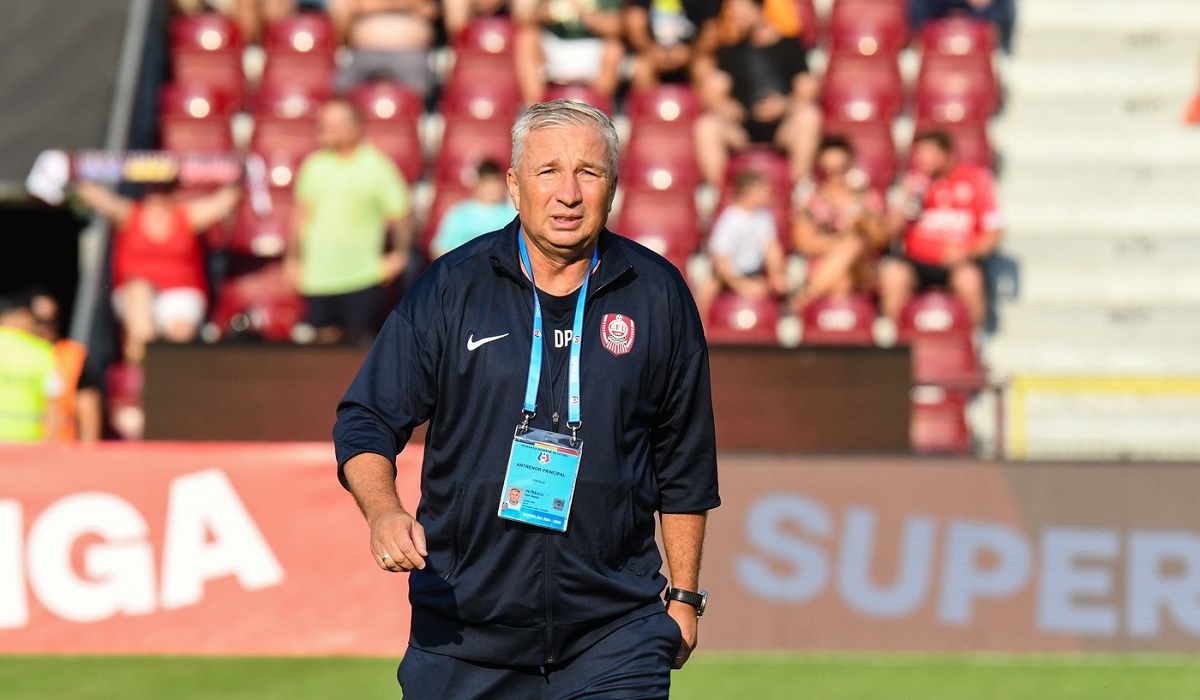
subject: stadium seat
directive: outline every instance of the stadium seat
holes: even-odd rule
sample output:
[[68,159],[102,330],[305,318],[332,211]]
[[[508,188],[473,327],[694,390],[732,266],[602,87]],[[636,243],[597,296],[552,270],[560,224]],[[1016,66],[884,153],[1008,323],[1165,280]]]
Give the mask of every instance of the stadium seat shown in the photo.
[[913,379],[915,384],[926,384],[965,390],[981,388],[985,383],[985,375],[974,346],[973,327],[964,305],[948,292],[934,291],[916,296],[902,309],[897,329],[899,342],[911,345],[913,361]]
[[682,271],[686,271],[687,262],[699,248],[701,238],[693,191],[689,189],[664,192],[649,190],[626,191],[620,210],[608,226],[621,235],[636,241],[664,257]]
[[522,107],[522,99],[516,82],[496,81],[488,80],[485,74],[484,79],[453,80],[445,86],[441,100],[440,112],[447,121],[461,119],[513,121]]
[[703,112],[703,107],[698,97],[692,88],[685,84],[663,84],[653,88],[631,91],[628,97],[626,107],[627,115],[633,128],[648,123],[664,123],[690,126]]
[[891,121],[902,111],[904,99],[903,84],[895,56],[886,55],[862,56],[850,54],[835,54],[830,59],[821,92],[821,102],[826,119],[841,121]]
[[820,40],[820,20],[816,11],[813,0],[797,0],[801,24],[800,37],[807,50],[816,47]]
[[258,337],[270,341],[286,341],[291,339],[292,329],[305,317],[305,307],[303,299],[291,286],[284,276],[282,262],[270,263],[258,270],[226,280],[219,288],[211,321],[221,337],[238,336]]
[[915,386],[911,393],[910,441],[913,452],[920,454],[969,454],[972,450],[972,436],[966,421],[966,406],[968,395],[964,392],[948,390],[937,386]]
[[335,65],[334,57],[337,46],[337,38],[331,21],[327,15],[317,12],[305,12],[269,25],[264,29],[263,46],[267,57],[261,80],[262,89],[277,85],[294,85],[318,90],[331,88]]
[[851,121],[829,120],[824,125],[824,133],[828,136],[840,136],[850,142],[855,151],[857,167],[862,170],[870,187],[878,191],[885,191],[890,187],[896,176],[896,148],[890,123],[879,121],[857,122]]
[[258,97],[255,116],[256,123],[250,146],[251,151],[262,154],[285,154],[297,160],[317,148],[316,119],[320,107],[329,97],[329,91],[315,91],[298,86],[278,85],[264,90]]
[[434,184],[438,187],[456,184],[460,187],[469,187],[476,175],[476,168],[483,159],[490,158],[503,166],[511,161],[511,122],[507,120],[490,120],[458,119],[447,121],[439,153],[434,166]]
[[120,439],[131,440],[139,439],[143,436],[145,418],[143,406],[145,375],[141,364],[129,362],[115,362],[109,366],[105,374],[105,411],[109,427]]
[[978,55],[991,56],[997,48],[996,28],[989,21],[963,16],[952,16],[930,22],[923,26],[920,33],[921,50],[923,55],[936,54],[962,56],[974,54]]
[[917,79],[914,93],[918,102],[935,98],[945,99],[951,97],[974,104],[971,111],[991,116],[998,110],[1000,97],[998,81],[989,55],[954,55],[928,54],[923,57]]
[[225,94],[207,86],[192,84],[167,84],[160,90],[160,121],[163,150],[180,152],[225,152],[234,149],[229,119],[235,108]]
[[423,109],[423,100],[415,91],[399,83],[389,82],[374,82],[357,87],[349,93],[348,97],[358,108],[364,119],[365,138],[393,160],[408,182],[414,182],[420,179],[424,165],[423,152],[419,132],[419,124]]
[[764,173],[770,182],[776,194],[790,200],[793,185],[787,158],[779,151],[769,146],[751,146],[732,155],[729,160],[726,169],[724,189],[728,190],[741,172],[755,170]]
[[773,299],[757,300],[750,300],[731,293],[726,293],[719,296],[714,302],[709,312],[705,329],[709,343],[716,345],[735,345],[739,344],[760,345],[778,345],[777,327],[780,316],[780,304]]
[[496,94],[516,94],[520,101],[520,89],[514,61],[511,55],[494,55],[482,53],[469,53],[457,57],[449,76],[443,85],[443,92],[456,89],[470,92],[473,88],[486,89]]
[[494,17],[479,17],[472,19],[455,40],[453,46],[457,60],[467,56],[480,55],[496,58],[502,56],[511,56],[513,52],[513,44],[517,26],[510,17],[492,16]]
[[693,143],[690,132],[682,134],[675,129],[660,133],[653,125],[647,125],[648,132],[639,132],[639,137],[630,139],[628,150],[620,163],[620,182],[631,190],[645,189],[656,190],[684,190],[690,193],[694,191],[701,179],[694,152]]
[[949,135],[953,141],[955,154],[959,161],[974,164],[991,169],[995,168],[995,159],[988,135],[986,122],[979,120],[948,121],[944,122],[918,118],[914,132],[914,137],[932,131],[940,131]]
[[908,29],[905,3],[888,0],[837,0],[834,4],[829,18],[828,35],[831,54],[884,55],[896,56],[908,44]]
[[873,326],[877,313],[874,304],[864,294],[841,298],[827,297],[816,300],[805,307],[801,315],[801,319],[803,331],[802,342],[811,345],[874,345]]
[[610,116],[615,115],[615,105],[611,96],[605,94],[588,85],[578,84],[559,85],[552,84],[547,87],[545,100],[566,99],[584,103],[595,107]]
[[243,193],[236,215],[232,232],[225,245],[226,249],[233,253],[264,258],[274,258],[282,256],[286,249],[290,236],[289,229],[293,198],[290,192],[285,190],[273,190],[270,195],[270,212],[260,213],[255,211],[253,202],[249,194]]
[[218,13],[205,13],[196,15],[183,15],[172,18],[170,26],[170,51],[175,82],[204,85],[222,92],[233,105],[241,105],[244,97],[244,75],[242,62],[243,42],[239,28],[232,20]]

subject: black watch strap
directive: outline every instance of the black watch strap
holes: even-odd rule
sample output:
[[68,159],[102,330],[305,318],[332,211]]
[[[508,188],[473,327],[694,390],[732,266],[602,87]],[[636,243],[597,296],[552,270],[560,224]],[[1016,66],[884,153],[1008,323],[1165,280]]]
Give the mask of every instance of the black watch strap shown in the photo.
[[697,609],[697,618],[703,615],[706,608],[708,595],[706,591],[695,592],[677,588],[667,587],[664,598],[668,601],[677,601],[691,606]]

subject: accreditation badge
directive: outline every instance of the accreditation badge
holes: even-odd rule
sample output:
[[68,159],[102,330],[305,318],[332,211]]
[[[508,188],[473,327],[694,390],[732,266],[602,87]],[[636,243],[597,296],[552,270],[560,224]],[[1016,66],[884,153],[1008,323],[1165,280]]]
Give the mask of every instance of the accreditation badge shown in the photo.
[[500,497],[498,517],[561,532],[566,531],[583,447],[582,441],[567,435],[540,430],[524,430],[518,428],[513,443]]

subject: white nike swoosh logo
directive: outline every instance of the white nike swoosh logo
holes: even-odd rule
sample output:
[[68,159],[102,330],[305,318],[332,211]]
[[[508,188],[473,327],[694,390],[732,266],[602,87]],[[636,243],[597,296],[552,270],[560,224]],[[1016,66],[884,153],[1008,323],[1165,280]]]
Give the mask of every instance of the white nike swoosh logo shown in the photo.
[[482,338],[477,341],[473,339],[473,334],[470,335],[467,342],[467,351],[473,351],[482,346],[493,341],[507,337],[510,333],[504,333],[506,334]]

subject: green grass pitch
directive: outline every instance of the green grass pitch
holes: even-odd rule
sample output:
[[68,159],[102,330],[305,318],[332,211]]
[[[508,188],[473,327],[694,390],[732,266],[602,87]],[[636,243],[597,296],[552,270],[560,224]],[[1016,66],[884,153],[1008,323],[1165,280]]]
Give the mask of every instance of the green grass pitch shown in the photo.
[[[674,674],[672,697],[682,700],[909,700],[1194,700],[1200,697],[1200,656],[1022,656],[722,654],[699,654],[684,671]],[[6,700],[298,700],[344,698],[367,700],[401,697],[394,678],[396,660],[355,658],[233,658],[0,656],[0,696]]]

